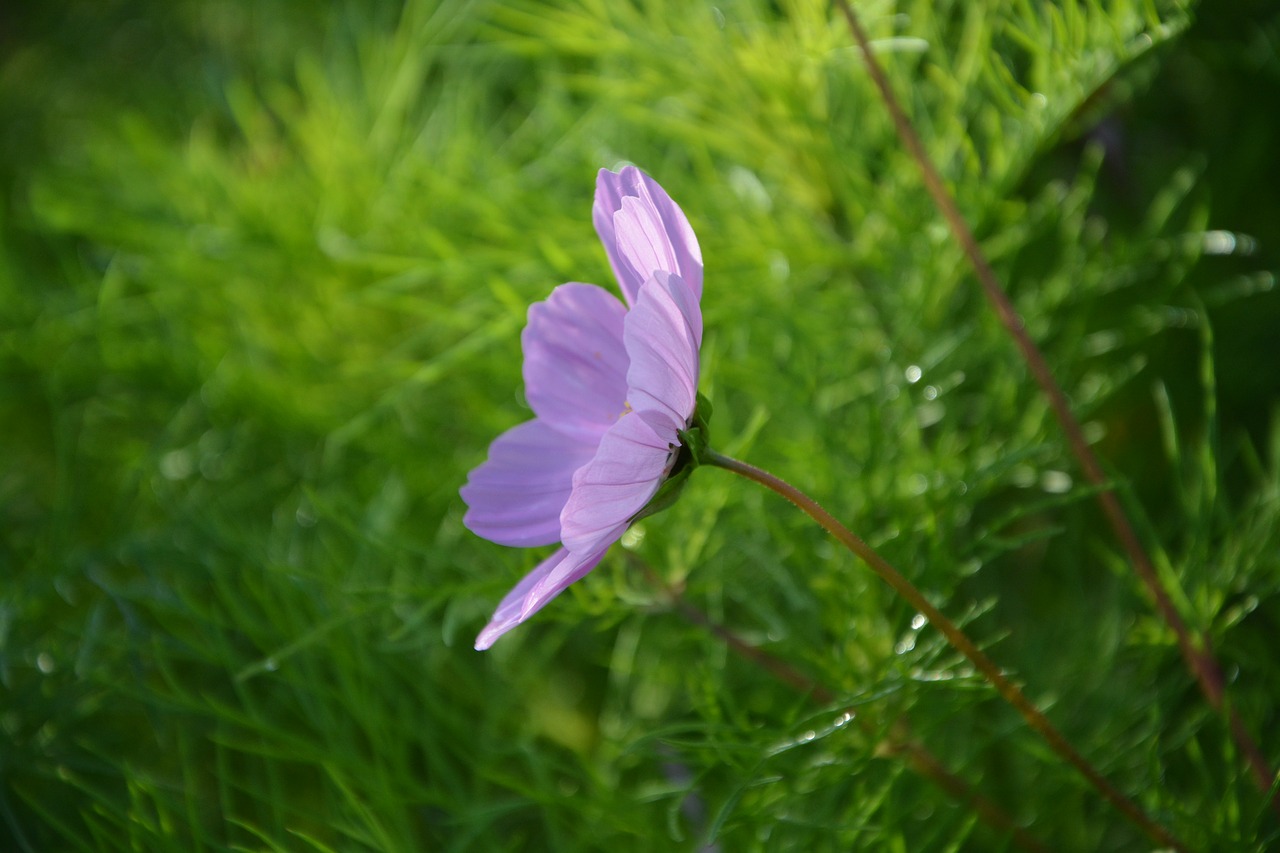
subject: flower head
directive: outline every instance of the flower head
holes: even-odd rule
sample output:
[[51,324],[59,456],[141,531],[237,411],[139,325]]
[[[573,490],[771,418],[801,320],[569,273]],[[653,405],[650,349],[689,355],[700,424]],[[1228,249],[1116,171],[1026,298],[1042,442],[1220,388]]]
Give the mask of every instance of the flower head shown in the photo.
[[469,508],[463,522],[474,533],[500,544],[525,547],[560,543],[560,547],[517,584],[501,602],[475,645],[483,650],[593,569],[655,495],[672,470],[681,442],[678,433],[688,428],[695,413],[701,337],[702,260],[696,238],[683,213],[658,184],[634,166],[617,172],[599,171],[592,217],[627,303],[593,284],[569,283],[557,287],[545,301],[531,306],[522,339],[526,397],[536,417],[507,431],[492,443],[487,460],[471,472],[461,494]]

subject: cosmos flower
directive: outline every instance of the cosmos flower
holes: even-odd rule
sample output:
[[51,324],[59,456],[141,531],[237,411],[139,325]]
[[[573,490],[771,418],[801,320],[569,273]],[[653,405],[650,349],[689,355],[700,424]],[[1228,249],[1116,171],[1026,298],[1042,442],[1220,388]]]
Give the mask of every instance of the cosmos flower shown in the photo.
[[471,472],[460,494],[469,507],[463,522],[474,533],[500,544],[523,547],[561,544],[505,596],[475,644],[484,650],[597,566],[609,548],[647,507],[673,472],[681,446],[680,432],[689,428],[695,416],[702,324],[700,306],[703,268],[697,240],[683,213],[658,184],[634,166],[617,172],[599,171],[592,217],[626,303],[596,285],[573,283],[558,286],[544,302],[531,305],[523,338],[525,395],[536,417],[503,433],[491,444],[488,459]]

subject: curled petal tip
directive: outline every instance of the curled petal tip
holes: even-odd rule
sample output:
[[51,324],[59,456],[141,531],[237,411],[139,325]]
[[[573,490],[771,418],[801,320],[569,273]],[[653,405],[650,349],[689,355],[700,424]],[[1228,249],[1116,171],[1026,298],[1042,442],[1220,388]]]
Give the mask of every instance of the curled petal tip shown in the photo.
[[658,270],[682,276],[697,298],[701,297],[703,274],[702,256],[696,237],[683,212],[658,183],[634,166],[628,166],[616,173],[602,169],[598,175],[595,200],[593,206],[593,221],[628,305],[634,305],[641,286]]
[[490,621],[475,640],[475,648],[480,651],[490,648],[497,640],[536,613],[573,583],[585,576],[597,566],[612,543],[610,540],[594,553],[576,554],[563,547],[558,549],[530,572],[503,598]]

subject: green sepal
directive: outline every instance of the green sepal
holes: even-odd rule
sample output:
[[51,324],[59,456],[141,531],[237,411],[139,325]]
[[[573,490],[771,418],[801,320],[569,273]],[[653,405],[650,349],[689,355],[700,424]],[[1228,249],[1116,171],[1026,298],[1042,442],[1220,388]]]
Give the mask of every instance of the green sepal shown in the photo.
[[709,425],[713,411],[713,407],[711,401],[700,392],[696,392],[696,397],[695,410],[691,420],[691,427],[700,429],[706,434],[709,429]]

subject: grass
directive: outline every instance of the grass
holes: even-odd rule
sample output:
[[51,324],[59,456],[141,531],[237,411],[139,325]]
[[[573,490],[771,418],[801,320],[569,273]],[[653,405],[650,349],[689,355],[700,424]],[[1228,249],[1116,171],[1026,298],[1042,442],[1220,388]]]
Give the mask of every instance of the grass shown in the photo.
[[[1133,850],[1144,838],[1049,752],[912,611],[787,504],[718,470],[697,471],[677,507],[646,520],[591,576],[484,655],[470,645],[497,600],[540,555],[496,547],[465,531],[457,489],[498,432],[524,418],[518,340],[526,308],[564,280],[611,280],[588,216],[595,169],[630,160],[654,175],[690,215],[707,261],[702,389],[715,403],[714,446],[781,474],[818,498],[957,619],[1113,782],[1196,849],[1267,850],[1280,831],[1111,538],[1044,402],[982,298],[892,128],[839,17],[825,3],[455,0],[313,4],[82,2],[18,13],[0,54],[0,413],[9,452],[0,473],[0,684],[0,846],[20,850],[336,850],[1003,849],[1013,843],[891,753],[898,726],[1053,849]],[[1244,7],[1198,20],[1177,2],[871,4],[858,6],[907,109],[1121,489],[1160,570],[1186,592],[1180,610],[1213,640],[1238,708],[1275,766],[1279,673],[1271,650],[1280,621],[1280,449],[1273,345],[1280,226],[1264,198],[1275,121],[1249,105],[1277,85],[1280,18]],[[700,611],[834,693],[827,702],[778,681],[682,615],[641,566],[648,566]]]

